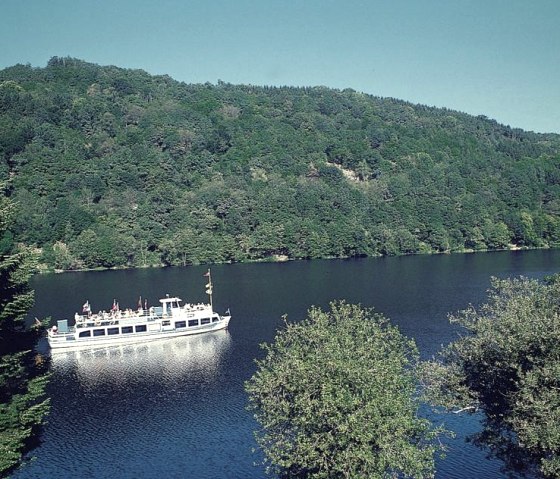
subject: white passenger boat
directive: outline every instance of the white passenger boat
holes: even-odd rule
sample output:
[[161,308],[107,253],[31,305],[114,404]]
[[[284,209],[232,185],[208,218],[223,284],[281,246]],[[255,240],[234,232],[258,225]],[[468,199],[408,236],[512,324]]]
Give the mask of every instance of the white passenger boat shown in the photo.
[[150,341],[157,339],[204,333],[227,328],[231,317],[229,310],[222,316],[213,310],[212,299],[212,283],[209,269],[206,275],[209,281],[206,287],[206,292],[210,297],[210,303],[188,304],[182,305],[182,300],[177,297],[167,297],[160,299],[161,306],[148,308],[143,307],[140,300],[138,309],[134,311],[130,310],[121,311],[115,300],[111,312],[101,312],[97,314],[91,314],[91,308],[88,301],[84,304],[82,315],[76,313],[74,320],[75,324],[70,326],[68,320],[58,320],[56,326],[49,328],[47,337],[49,345],[52,349],[81,347],[88,346],[101,346]]

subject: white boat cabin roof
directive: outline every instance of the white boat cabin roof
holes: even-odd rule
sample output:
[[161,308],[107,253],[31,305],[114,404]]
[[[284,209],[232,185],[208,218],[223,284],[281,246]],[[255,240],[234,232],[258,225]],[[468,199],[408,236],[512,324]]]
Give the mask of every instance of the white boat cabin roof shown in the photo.
[[167,297],[159,300],[162,304],[173,303],[179,303],[183,300],[177,297]]

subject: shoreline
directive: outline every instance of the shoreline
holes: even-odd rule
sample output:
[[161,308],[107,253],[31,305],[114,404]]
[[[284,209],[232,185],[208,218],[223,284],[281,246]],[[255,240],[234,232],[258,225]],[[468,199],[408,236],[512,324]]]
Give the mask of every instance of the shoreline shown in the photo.
[[343,260],[358,258],[370,258],[393,257],[439,255],[466,254],[487,253],[509,251],[524,251],[554,249],[560,249],[560,246],[526,247],[512,245],[508,248],[496,249],[467,249],[459,251],[427,252],[396,255],[349,256],[343,257],[338,256],[315,258],[291,258],[285,255],[275,255],[271,257],[256,260],[234,261],[219,263],[206,263],[183,265],[161,265],[127,266],[119,266],[107,268],[103,267],[75,269],[69,270],[38,268],[36,274],[61,274],[79,272],[108,271],[128,270],[158,268],[179,267],[205,266],[209,266],[225,264],[275,263],[281,263],[293,261],[332,260],[338,259]]

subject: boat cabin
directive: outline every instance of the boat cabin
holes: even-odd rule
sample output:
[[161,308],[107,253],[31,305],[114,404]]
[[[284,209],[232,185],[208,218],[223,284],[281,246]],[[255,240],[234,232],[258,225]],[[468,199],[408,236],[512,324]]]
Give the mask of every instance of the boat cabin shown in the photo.
[[177,297],[167,297],[159,300],[162,304],[162,312],[164,315],[173,316],[180,314],[181,310],[181,299]]

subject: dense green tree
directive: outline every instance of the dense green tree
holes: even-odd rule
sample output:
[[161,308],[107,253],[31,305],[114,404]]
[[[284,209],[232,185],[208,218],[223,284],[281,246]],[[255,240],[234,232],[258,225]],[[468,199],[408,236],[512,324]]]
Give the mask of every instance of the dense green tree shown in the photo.
[[477,438],[478,443],[489,447],[510,464],[527,467],[534,463],[546,477],[560,477],[560,276],[555,276],[544,283],[524,278],[503,280],[493,279],[487,302],[477,309],[470,307],[450,319],[465,328],[467,334],[444,349],[440,358],[425,365],[423,374],[428,397],[432,402],[460,410],[482,410],[486,416],[486,428]]
[[281,473],[281,477],[330,478],[432,477],[434,470],[434,453],[438,448],[434,441],[440,431],[433,429],[428,421],[418,417],[419,402],[415,395],[418,354],[413,341],[407,339],[380,314],[341,302],[332,303],[329,311],[312,308],[307,319],[299,323],[287,323],[285,329],[278,332],[273,344],[263,345],[267,356],[257,361],[257,371],[246,384],[250,405],[261,428],[255,435],[264,455],[269,472]]
[[[557,246],[560,242],[560,135],[538,134],[511,129],[486,118],[357,93],[323,88],[276,88],[220,84],[189,85],[140,71],[98,66],[77,59],[54,57],[44,69],[18,65],[0,71],[0,180],[10,179],[18,209],[13,230],[15,241],[42,248],[46,266],[68,268],[182,264],[211,261],[263,260],[281,255],[293,258],[342,257],[378,254],[403,254],[528,247]],[[194,244],[185,249],[184,231],[191,231]],[[91,253],[83,248],[92,231],[95,235]]]
[[506,224],[500,221],[500,222],[495,223],[487,219],[482,227],[482,233],[485,243],[492,249],[502,249],[506,248],[511,240],[511,234]]
[[[27,326],[25,320],[26,314],[33,304],[33,292],[29,290],[28,281],[34,267],[34,254],[30,249],[10,247],[0,252],[0,478],[19,465],[23,454],[30,450],[33,445],[49,407],[49,402],[45,395],[47,362],[44,357],[33,352],[37,340],[43,329],[37,325],[31,327]],[[9,226],[13,220],[13,205],[3,193],[0,197],[0,238],[6,238]]]

